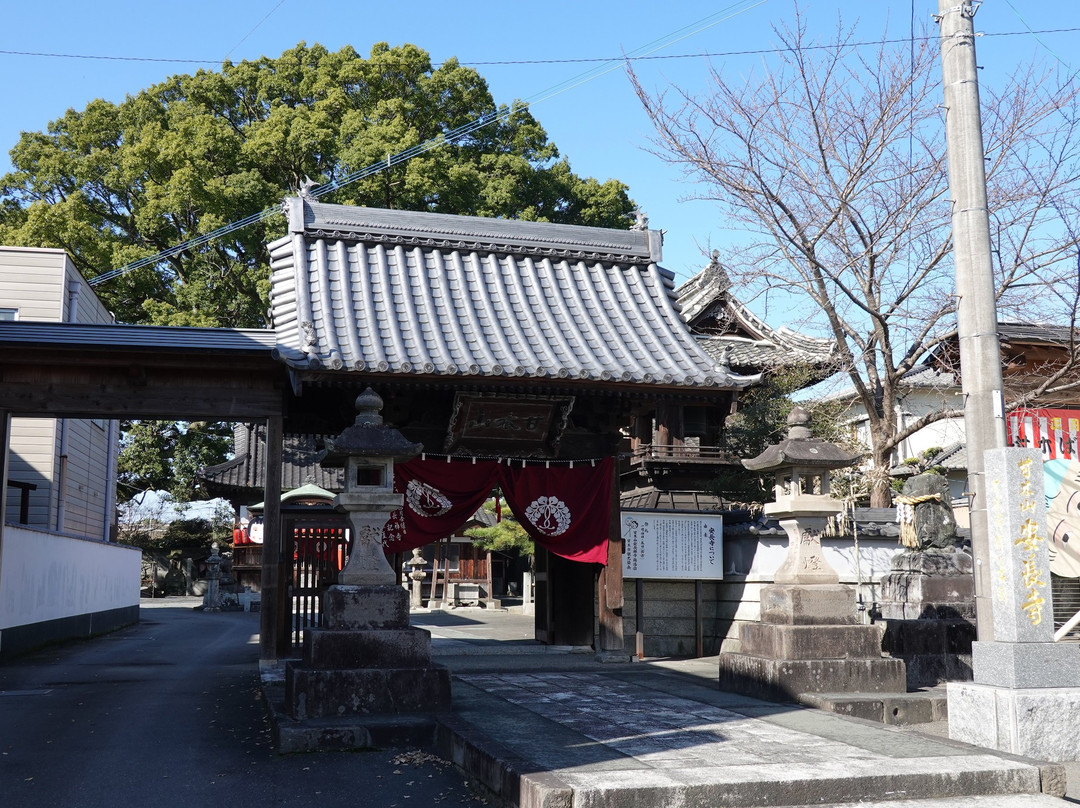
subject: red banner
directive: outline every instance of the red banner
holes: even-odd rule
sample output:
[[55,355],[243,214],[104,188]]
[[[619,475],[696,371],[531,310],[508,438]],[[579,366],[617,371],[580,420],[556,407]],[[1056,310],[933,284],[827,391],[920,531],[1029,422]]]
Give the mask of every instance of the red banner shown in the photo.
[[451,461],[419,458],[395,466],[394,491],[405,496],[403,508],[393,513],[384,530],[384,547],[391,552],[403,552],[435,542],[453,534],[466,523],[483,504],[495,486],[499,467],[497,461]]
[[510,462],[431,459],[413,459],[395,467],[394,490],[405,497],[404,507],[393,513],[384,530],[384,548],[390,552],[405,552],[440,540],[457,532],[485,502],[496,485],[500,485],[508,504],[522,525],[537,543],[554,553],[572,560],[606,564],[610,518],[613,460],[587,461],[572,465]]
[[536,542],[555,554],[576,561],[606,564],[611,501],[613,459],[607,458],[601,461],[557,466],[511,464],[503,468],[500,477],[506,499],[518,520]]
[[1007,414],[1007,442],[1010,446],[1040,449],[1045,460],[1059,459],[1070,460],[1079,460],[1077,442],[1080,435],[1080,410],[1040,409],[1020,409]]

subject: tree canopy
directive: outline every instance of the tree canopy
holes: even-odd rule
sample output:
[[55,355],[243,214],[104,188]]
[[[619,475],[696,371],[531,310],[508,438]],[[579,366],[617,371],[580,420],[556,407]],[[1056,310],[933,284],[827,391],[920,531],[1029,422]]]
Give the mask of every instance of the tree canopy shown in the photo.
[[[622,182],[578,177],[525,105],[498,106],[480,74],[451,60],[434,69],[428,54],[417,46],[376,44],[366,60],[348,46],[336,52],[302,43],[279,57],[225,64],[218,70],[176,75],[117,104],[99,99],[52,122],[46,132],[26,132],[10,152],[14,170],[0,179],[0,244],[64,248],[84,275],[90,279],[276,205],[308,179],[323,185],[477,121],[491,121],[437,148],[334,191],[325,201],[369,206],[607,226],[627,227],[633,205]],[[269,280],[267,241],[284,233],[284,219],[275,216],[95,287],[121,322],[179,325],[251,327],[264,326]]]
[[[948,348],[956,339],[955,288],[938,44],[933,37],[863,47],[854,30],[839,24],[834,38],[820,43],[809,36],[805,19],[797,10],[790,27],[778,28],[779,46],[768,70],[736,76],[716,68],[709,91],[698,96],[676,91],[652,93],[635,81],[638,95],[656,127],[658,154],[685,169],[742,237],[723,259],[744,301],[768,294],[800,319],[799,326],[835,337],[851,395],[868,420],[869,453],[876,471],[874,505],[888,505],[887,469],[902,441],[930,423],[957,413],[942,411],[899,424],[905,376],[930,353]],[[1052,77],[1024,65],[998,90],[983,88],[983,124],[1000,318],[1074,325],[1079,301],[1077,243],[1080,232],[1080,149],[1076,82],[1057,85]],[[1028,396],[1068,383],[1061,368]]]
[[[365,59],[349,46],[336,52],[302,43],[278,57],[222,65],[221,69],[174,76],[117,104],[99,99],[52,122],[46,132],[25,132],[10,153],[14,170],[0,178],[0,244],[64,248],[85,277],[91,279],[272,207],[309,179],[323,186],[433,139],[447,138],[445,144],[337,189],[324,200],[345,204],[626,228],[634,206],[622,182],[578,177],[524,104],[496,105],[482,76],[451,59],[434,69],[428,54],[417,46],[376,44]],[[284,217],[271,217],[95,286],[97,292],[121,322],[187,326],[264,327],[270,276],[267,242],[284,233]],[[127,424],[120,462],[122,500],[147,487],[170,491],[179,502],[195,495],[196,468],[225,459],[228,425]]]

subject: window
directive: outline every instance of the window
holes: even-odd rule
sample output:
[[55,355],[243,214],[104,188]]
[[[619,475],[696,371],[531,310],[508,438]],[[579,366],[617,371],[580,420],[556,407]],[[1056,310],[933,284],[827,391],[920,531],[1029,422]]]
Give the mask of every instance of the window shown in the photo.
[[14,321],[18,320],[18,308],[0,308],[0,321]]

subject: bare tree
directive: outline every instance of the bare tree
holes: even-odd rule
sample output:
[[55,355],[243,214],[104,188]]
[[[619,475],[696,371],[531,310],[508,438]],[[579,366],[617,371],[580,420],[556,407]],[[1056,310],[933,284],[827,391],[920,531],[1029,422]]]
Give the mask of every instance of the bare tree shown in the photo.
[[[708,189],[698,197],[716,201],[727,221],[744,231],[744,238],[724,256],[730,276],[746,300],[768,292],[800,319],[800,326],[829,332],[839,342],[839,367],[869,419],[869,456],[879,473],[873,486],[872,505],[888,505],[887,468],[900,442],[932,422],[959,413],[942,410],[900,426],[897,416],[903,376],[928,355],[956,339],[955,305],[942,101],[937,39],[928,36],[911,43],[857,46],[853,29],[838,25],[834,39],[823,46],[809,40],[805,18],[796,10],[791,26],[775,30],[780,40],[774,65],[738,79],[714,67],[710,91],[696,96],[675,89],[654,93],[645,89],[631,70],[633,86],[657,130],[657,153]],[[984,128],[1000,316],[1073,324],[1077,298],[1077,194],[1080,184],[1075,89],[1050,86],[1048,77],[1028,68],[1013,75],[1003,93],[983,92]],[[1039,383],[1044,387],[1066,383],[1073,361]],[[1026,390],[1029,399],[1043,390]]]

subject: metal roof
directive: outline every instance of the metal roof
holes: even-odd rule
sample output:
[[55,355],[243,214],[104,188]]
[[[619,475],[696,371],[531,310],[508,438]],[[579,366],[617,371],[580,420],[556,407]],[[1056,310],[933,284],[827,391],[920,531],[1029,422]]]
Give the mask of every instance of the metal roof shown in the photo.
[[361,371],[416,376],[559,379],[736,390],[755,381],[721,366],[700,347],[677,313],[671,273],[660,267],[660,234],[654,231],[609,229],[328,205],[299,197],[286,199],[290,235],[271,244],[272,273],[271,312],[278,339],[278,355],[289,367],[305,370]]
[[224,351],[265,353],[269,356],[275,347],[277,338],[274,331],[266,329],[201,328],[120,324],[88,324],[23,321],[0,321],[0,344],[68,346],[90,349],[111,349],[115,348],[190,351]]

